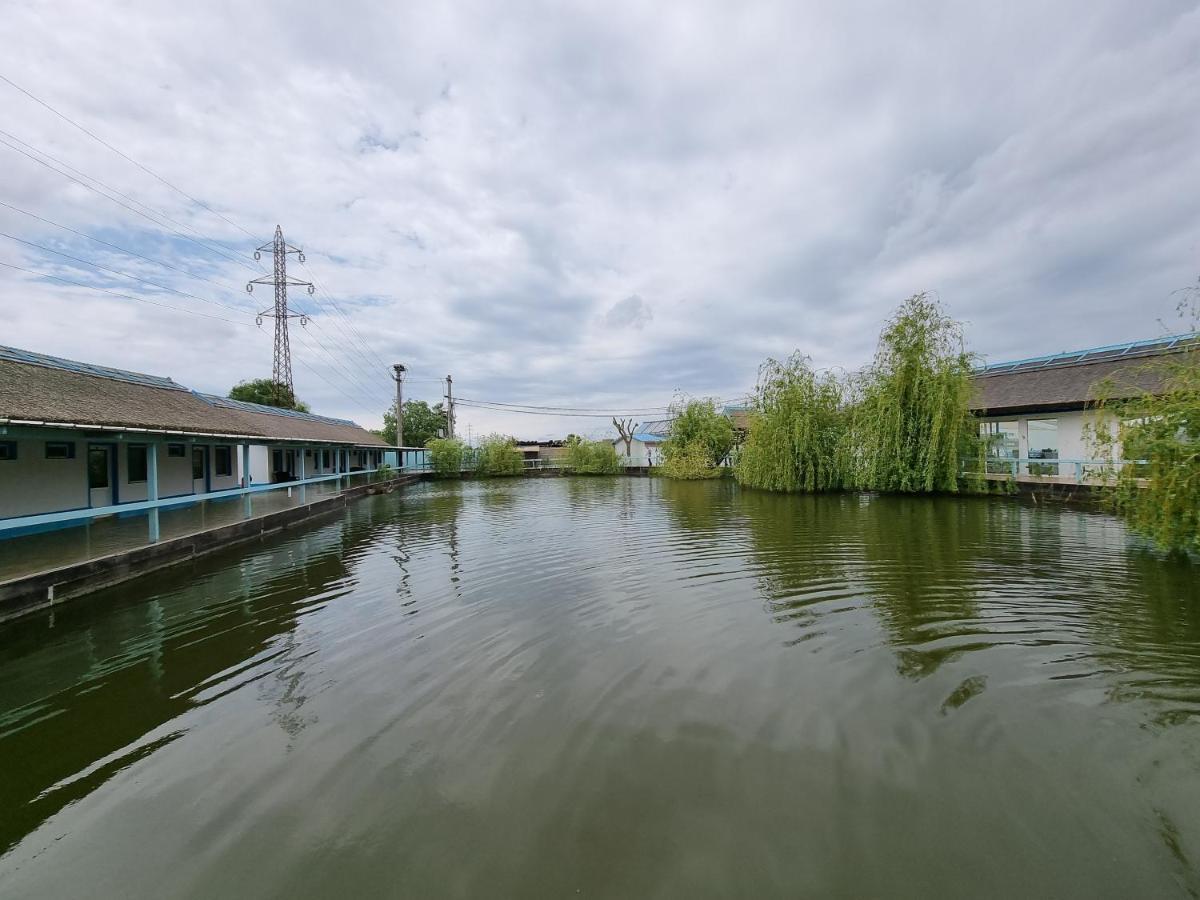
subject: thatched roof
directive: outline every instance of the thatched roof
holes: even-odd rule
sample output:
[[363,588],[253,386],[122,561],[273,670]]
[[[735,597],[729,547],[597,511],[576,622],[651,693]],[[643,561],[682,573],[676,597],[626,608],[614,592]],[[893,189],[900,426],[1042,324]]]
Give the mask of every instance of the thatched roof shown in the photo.
[[1196,349],[1196,343],[1186,335],[1153,341],[1081,351],[987,366],[977,372],[974,379],[976,394],[972,404],[973,411],[985,415],[1082,409],[1099,400],[1102,388],[1110,399],[1126,398],[1161,390],[1172,366],[1186,361],[1188,351]]
[[139,429],[154,431],[293,441],[306,441],[384,447],[386,442],[350,421],[288,411],[196,393],[167,378],[95,366],[0,346],[0,421]]

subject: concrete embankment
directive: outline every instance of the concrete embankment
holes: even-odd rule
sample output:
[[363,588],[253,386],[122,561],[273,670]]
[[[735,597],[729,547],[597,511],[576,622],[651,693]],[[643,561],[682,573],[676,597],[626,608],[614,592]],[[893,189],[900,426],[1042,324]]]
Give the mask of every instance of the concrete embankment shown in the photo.
[[356,499],[372,494],[388,493],[419,480],[419,475],[404,475],[382,482],[359,485],[309,503],[195,533],[54,568],[0,582],[0,621],[48,608],[54,605],[236,544],[258,540],[339,512]]

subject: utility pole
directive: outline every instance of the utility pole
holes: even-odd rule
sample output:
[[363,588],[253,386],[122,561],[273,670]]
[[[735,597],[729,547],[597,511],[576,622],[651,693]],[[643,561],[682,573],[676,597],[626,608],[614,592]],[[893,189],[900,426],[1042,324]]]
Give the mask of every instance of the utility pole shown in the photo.
[[447,437],[454,438],[455,420],[454,404],[452,392],[452,377],[448,374],[445,379],[446,383],[446,392],[445,396],[446,402],[447,432]]
[[[315,290],[313,283],[287,277],[286,271],[286,256],[291,253],[297,254],[300,262],[304,262],[305,256],[301,250],[285,243],[281,227],[277,225],[272,243],[263,245],[256,249],[253,257],[257,260],[261,258],[261,253],[270,250],[273,254],[273,274],[255,279],[247,283],[246,290],[252,294],[254,284],[274,286],[274,306],[257,314],[257,324],[261,326],[263,318],[275,318],[274,356],[272,373],[273,397],[277,404],[291,406],[295,404],[295,398],[287,323],[289,318],[300,318],[302,327],[307,324],[308,315],[288,313],[287,289],[288,285],[306,287],[309,294],[313,294]],[[281,396],[286,389],[287,397]]]
[[395,417],[396,419],[396,443],[398,448],[404,446],[403,439],[403,412],[402,389],[403,379],[407,368],[403,365],[398,363],[393,365],[394,372],[393,376],[396,386]]

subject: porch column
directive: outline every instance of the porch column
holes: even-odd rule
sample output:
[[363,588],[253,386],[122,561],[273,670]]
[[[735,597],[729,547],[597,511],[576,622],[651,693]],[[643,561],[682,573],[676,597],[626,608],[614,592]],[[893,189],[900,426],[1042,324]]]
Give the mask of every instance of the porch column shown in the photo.
[[[146,458],[147,466],[147,500],[156,502],[159,498],[158,469],[158,445],[150,442],[147,446]],[[160,539],[160,523],[159,510],[156,506],[148,511],[149,542],[155,543]]]
[[242,476],[242,488],[249,488],[251,484],[250,467],[250,446],[248,442],[244,442],[241,446]]
[[299,483],[299,500],[302,505],[306,503],[306,484],[304,483],[307,477],[305,462],[307,451],[306,447],[301,446],[296,450],[297,456],[297,476]]

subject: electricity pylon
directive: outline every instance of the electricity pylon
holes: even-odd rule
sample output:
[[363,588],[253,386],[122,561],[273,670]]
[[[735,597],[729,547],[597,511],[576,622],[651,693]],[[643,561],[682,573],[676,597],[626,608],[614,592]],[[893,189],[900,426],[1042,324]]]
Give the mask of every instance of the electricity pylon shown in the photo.
[[[261,326],[263,318],[275,318],[274,356],[272,375],[274,401],[278,404],[290,406],[295,403],[295,398],[288,331],[288,318],[299,318],[302,326],[307,324],[308,318],[307,314],[291,314],[288,310],[287,286],[305,286],[311,296],[316,289],[312,283],[289,277],[286,272],[286,259],[288,254],[295,253],[302,264],[306,260],[302,250],[287,244],[282,235],[281,227],[277,225],[273,241],[256,249],[254,259],[259,260],[263,251],[272,251],[274,264],[273,274],[255,279],[247,283],[247,291],[252,293],[254,284],[274,285],[274,306],[257,313],[257,323]],[[285,387],[287,392],[287,398],[278,396]]]

